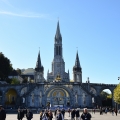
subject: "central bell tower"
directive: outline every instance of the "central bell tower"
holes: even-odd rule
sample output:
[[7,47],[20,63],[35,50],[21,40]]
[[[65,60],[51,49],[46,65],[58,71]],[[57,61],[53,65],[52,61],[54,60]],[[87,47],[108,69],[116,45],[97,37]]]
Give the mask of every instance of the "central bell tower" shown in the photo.
[[68,73],[65,72],[65,63],[63,59],[62,43],[62,37],[60,31],[59,21],[58,20],[56,32],[54,40],[54,58],[52,64],[52,71],[50,74],[48,71],[47,80],[49,82],[50,82],[54,80],[59,77],[61,80],[59,81],[65,81],[69,82],[69,77]]

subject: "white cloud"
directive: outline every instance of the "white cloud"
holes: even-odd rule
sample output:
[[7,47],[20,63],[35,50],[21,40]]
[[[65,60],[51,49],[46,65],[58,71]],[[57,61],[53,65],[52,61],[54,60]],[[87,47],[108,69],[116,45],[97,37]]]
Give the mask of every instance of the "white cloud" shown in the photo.
[[10,5],[10,2],[7,0],[0,0],[3,2],[7,5],[11,7],[13,7],[11,3]]
[[6,11],[0,11],[0,14],[5,15],[15,16],[18,17],[22,17],[35,18],[48,18],[48,15],[46,14],[38,14],[31,12],[21,13],[17,13]]

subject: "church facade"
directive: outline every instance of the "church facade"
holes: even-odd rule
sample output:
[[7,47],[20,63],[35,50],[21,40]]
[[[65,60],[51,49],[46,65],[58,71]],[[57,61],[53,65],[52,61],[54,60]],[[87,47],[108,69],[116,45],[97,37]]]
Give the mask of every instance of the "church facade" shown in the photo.
[[[54,40],[54,58],[52,62],[52,71],[48,71],[47,75],[47,79],[45,81],[44,74],[44,66],[41,64],[40,51],[39,51],[35,69],[34,76],[34,83],[21,84],[17,85],[7,85],[9,84],[4,85],[0,85],[0,102],[5,106],[23,106],[36,108],[49,106],[50,107],[55,107],[59,106],[64,107],[88,107],[101,106],[100,95],[101,91],[105,89],[109,89],[113,94],[113,91],[116,86],[117,85],[109,84],[104,84],[90,83],[89,77],[85,84],[82,81],[82,66],[81,68],[78,52],[76,54],[75,63],[73,66],[73,80],[71,83],[70,78],[69,71],[65,72],[65,63],[63,58],[62,37],[60,30],[59,21],[57,24],[57,28]],[[113,103],[114,105],[114,100]]]

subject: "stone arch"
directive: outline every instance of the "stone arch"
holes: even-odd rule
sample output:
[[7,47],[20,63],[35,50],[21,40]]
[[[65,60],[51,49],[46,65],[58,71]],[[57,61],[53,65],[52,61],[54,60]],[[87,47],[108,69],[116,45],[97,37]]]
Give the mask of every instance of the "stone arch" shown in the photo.
[[11,88],[7,89],[7,90],[5,94],[5,105],[15,105],[17,100],[17,96],[18,96],[17,90],[14,89],[14,88]]
[[[111,108],[113,104],[112,100],[113,102],[113,91],[109,85],[102,85],[99,90],[99,93],[97,97],[98,97],[98,102],[99,100],[100,105],[105,107],[106,106],[111,106]],[[103,99],[105,98],[101,96],[101,92],[105,90],[106,89],[110,90],[111,94],[112,94],[112,98],[107,99]]]
[[109,89],[111,91],[112,95],[113,93],[112,89],[108,86],[101,86],[100,91],[99,89],[99,94],[98,94],[99,96],[101,92],[106,89]]
[[[71,105],[73,104],[72,101],[73,98],[72,95],[74,93],[69,90],[64,86],[53,86],[49,88],[48,88],[46,92],[45,93],[46,98],[49,98],[46,96],[50,96],[50,94],[52,94],[55,90],[59,90],[63,92],[66,96],[65,97],[64,95],[65,99],[64,105],[67,105],[68,100]],[[47,99],[46,103],[48,101]]]
[[45,96],[47,96],[47,95],[52,89],[56,89],[60,88],[66,90],[70,96],[71,98],[73,96],[73,92],[70,92],[72,91],[67,88],[68,87],[62,86],[53,86],[49,88],[48,88],[45,93]]
[[59,94],[63,94],[64,97],[69,97],[69,96],[66,90],[59,88],[55,88],[53,89],[48,93],[47,97],[54,96],[57,94],[55,92],[60,91],[63,92]]

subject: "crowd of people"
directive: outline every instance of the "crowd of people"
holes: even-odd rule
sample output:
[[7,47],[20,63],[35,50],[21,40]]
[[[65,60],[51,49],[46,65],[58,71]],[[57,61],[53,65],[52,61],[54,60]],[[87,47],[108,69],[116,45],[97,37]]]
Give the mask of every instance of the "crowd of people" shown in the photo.
[[20,120],[22,120],[25,116],[27,120],[31,120],[33,117],[33,113],[28,109],[22,109],[18,108],[17,119]]
[[[60,109],[61,108],[56,109],[53,113],[50,109],[47,109],[40,111],[40,120],[52,120],[54,116],[55,120],[64,120],[65,116],[65,114],[67,111],[68,113],[68,114],[71,119],[72,120],[91,120],[92,116],[91,115],[88,111],[87,108],[84,108],[83,110],[83,114],[82,112],[80,116],[80,113],[79,108],[75,109],[71,109],[69,108],[65,113],[65,110],[64,108]],[[18,108],[17,115],[17,119],[19,120],[23,120],[21,119],[26,118],[26,120],[31,120],[33,118],[33,114],[31,110],[26,108],[24,109]],[[110,112],[113,116],[115,112],[116,116],[117,116],[117,112],[118,112],[117,110],[113,108],[113,109],[105,107],[106,108],[101,108],[99,109],[100,113],[100,115],[103,115],[103,113],[107,114],[107,112]],[[6,118],[6,113],[2,105],[0,105],[0,120],[5,120]],[[92,114],[95,114],[96,110],[97,109],[93,109],[91,110]]]
[[[71,109],[73,110],[68,109],[69,117],[71,117],[71,120],[75,120],[76,117],[76,120],[80,120],[81,117],[81,120],[91,120],[91,115],[87,110],[87,108],[84,108],[84,110],[82,114],[81,115],[80,117],[80,113],[79,109]],[[44,110],[46,111],[42,110],[40,113],[40,120],[52,120],[53,116],[52,112],[50,111],[52,110]],[[64,120],[65,113],[65,109],[60,110],[59,108],[57,109],[56,109],[54,113],[55,119],[56,120]]]
[[113,117],[114,116],[114,112],[117,117],[118,110],[114,108],[102,107],[104,108],[100,108],[100,115],[103,115],[103,113],[107,114],[108,112],[112,113]]

